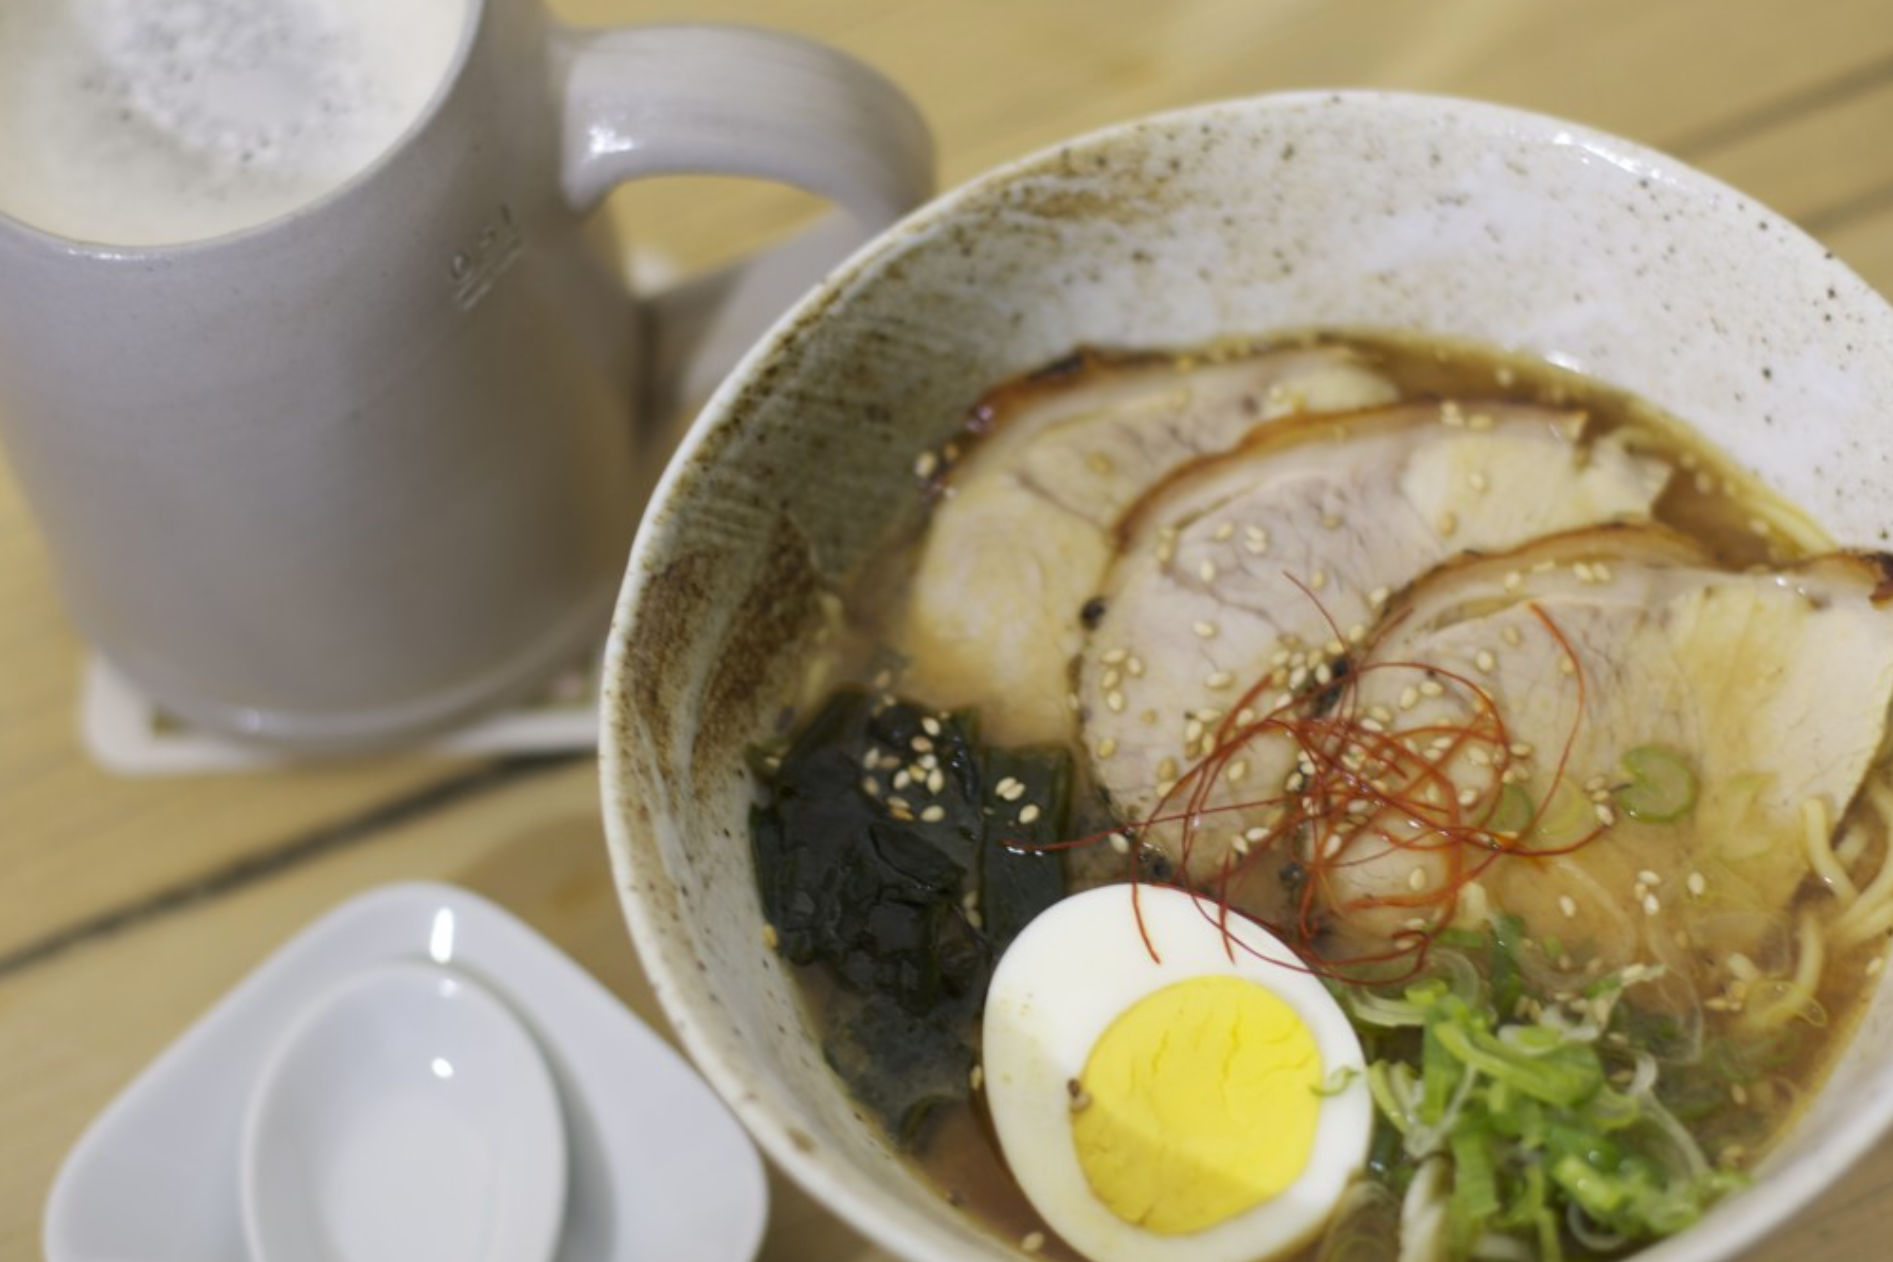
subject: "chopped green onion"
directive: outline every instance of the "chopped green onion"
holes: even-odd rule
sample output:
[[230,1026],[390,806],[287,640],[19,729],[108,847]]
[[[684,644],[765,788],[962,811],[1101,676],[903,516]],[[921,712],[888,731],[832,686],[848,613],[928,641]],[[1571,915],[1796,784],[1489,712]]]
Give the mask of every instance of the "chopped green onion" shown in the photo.
[[1632,782],[1619,789],[1616,795],[1619,807],[1633,820],[1650,823],[1669,823],[1681,818],[1693,808],[1697,797],[1697,779],[1680,755],[1666,747],[1651,745],[1633,748],[1623,756],[1622,763]]
[[[1449,971],[1407,986],[1400,996],[1366,996],[1366,1005],[1422,1017],[1416,1052],[1413,1033],[1389,1033],[1385,1047],[1406,1050],[1400,1061],[1377,1057],[1368,1067],[1369,1091],[1385,1123],[1381,1134],[1404,1150],[1408,1169],[1442,1162],[1450,1172],[1449,1190],[1436,1194],[1448,1262],[1511,1254],[1561,1262],[1568,1231],[1582,1241],[1642,1242],[1672,1234],[1694,1222],[1715,1199],[1744,1183],[1741,1176],[1710,1169],[1697,1143],[1656,1096],[1662,1081],[1650,1056],[1640,1057],[1638,1072],[1622,1091],[1609,1083],[1597,1031],[1513,1018],[1510,1006],[1500,1004],[1503,964],[1521,949],[1516,924],[1494,923],[1489,933],[1487,982],[1470,994]],[[1612,1003],[1626,987],[1656,974],[1656,970],[1627,968],[1594,983],[1603,1003]],[[1536,998],[1521,975],[1514,983],[1522,997]]]
[[1534,805],[1530,796],[1519,784],[1507,783],[1502,786],[1497,803],[1486,822],[1486,827],[1494,833],[1520,834],[1533,822]]

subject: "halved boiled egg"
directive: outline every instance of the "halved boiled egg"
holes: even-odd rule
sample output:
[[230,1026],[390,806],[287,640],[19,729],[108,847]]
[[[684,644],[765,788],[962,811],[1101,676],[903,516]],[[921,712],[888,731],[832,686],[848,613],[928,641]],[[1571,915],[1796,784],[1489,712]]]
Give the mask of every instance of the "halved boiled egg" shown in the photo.
[[1339,1006],[1316,977],[1297,967],[1294,953],[1260,927],[1232,913],[1223,925],[1216,904],[1171,888],[1118,885],[1095,889],[1055,903],[1024,929],[994,970],[983,1021],[983,1081],[995,1131],[1013,1175],[1046,1224],[1093,1262],[1259,1262],[1289,1254],[1319,1233],[1366,1159],[1373,1117],[1360,1044]]

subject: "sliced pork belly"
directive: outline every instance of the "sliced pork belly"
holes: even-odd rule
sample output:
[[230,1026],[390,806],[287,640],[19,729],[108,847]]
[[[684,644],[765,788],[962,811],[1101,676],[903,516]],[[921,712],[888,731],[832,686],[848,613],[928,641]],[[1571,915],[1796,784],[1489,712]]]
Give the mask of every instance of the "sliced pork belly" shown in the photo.
[[1107,366],[1083,362],[1069,374],[1025,383],[997,401],[990,432],[950,474],[912,577],[908,614],[892,639],[912,664],[903,687],[943,708],[977,707],[987,712],[989,737],[1008,744],[1071,739],[1071,663],[1084,637],[1081,613],[1098,588],[1114,548],[1112,531],[1123,511],[1153,483],[1195,457],[1229,448],[1257,426],[1283,416],[1369,407],[1393,398],[1393,387],[1354,354],[1338,348],[1288,348],[1219,362],[1186,364],[1167,358]]
[[[1545,533],[1607,521],[1644,518],[1669,476],[1668,466],[1605,441],[1587,442],[1582,414],[1528,405],[1397,405],[1339,418],[1300,419],[1272,427],[1231,453],[1190,466],[1153,491],[1127,520],[1125,544],[1104,585],[1104,612],[1081,657],[1083,735],[1099,782],[1127,821],[1146,821],[1191,801],[1189,790],[1201,786],[1202,827],[1185,857],[1177,826],[1153,826],[1145,834],[1202,879],[1220,872],[1231,851],[1279,825],[1298,754],[1293,738],[1258,738],[1214,769],[1212,786],[1185,777],[1232,729],[1264,716],[1289,696],[1323,686],[1333,661],[1364,638],[1389,594],[1460,551],[1506,549]],[[1280,908],[1249,907],[1267,918]]]
[[[1443,566],[1388,606],[1389,629],[1359,674],[1351,711],[1386,716],[1391,731],[1419,733],[1422,749],[1443,732],[1475,734],[1439,758],[1463,824],[1488,819],[1501,791],[1514,795],[1509,823],[1522,850],[1570,850],[1541,858],[1508,852],[1479,871],[1480,900],[1493,909],[1524,917],[1529,936],[1554,938],[1615,965],[1641,958],[1687,969],[1691,958],[1709,968],[1734,953],[1779,959],[1786,908],[1809,872],[1809,803],[1821,829],[1835,831],[1882,747],[1893,693],[1893,611],[1886,558],[1836,554],[1777,572],[1721,570],[1697,545],[1659,527],[1583,531],[1543,540],[1514,553]],[[1386,938],[1416,912],[1414,893],[1448,887],[1453,848],[1408,849],[1423,837],[1406,810],[1365,817],[1359,830],[1345,830],[1334,863],[1321,865],[1319,897],[1347,926]],[[1639,757],[1682,775],[1694,794],[1671,797],[1653,819],[1623,795]],[[1479,862],[1477,836],[1460,833],[1459,862]]]

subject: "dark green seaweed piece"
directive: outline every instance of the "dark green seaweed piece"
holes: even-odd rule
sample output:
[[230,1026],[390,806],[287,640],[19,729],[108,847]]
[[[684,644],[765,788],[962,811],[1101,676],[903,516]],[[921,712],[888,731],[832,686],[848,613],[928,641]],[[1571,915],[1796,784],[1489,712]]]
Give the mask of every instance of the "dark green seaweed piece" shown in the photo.
[[[992,788],[987,801],[986,835],[980,852],[979,905],[986,937],[996,957],[1028,923],[1066,893],[1060,852],[1051,848],[1065,838],[1069,820],[1072,772],[1070,755],[1061,749],[987,750],[985,759],[986,781]],[[1011,802],[996,791],[1010,780],[1023,787],[1019,797]]]
[[992,966],[1005,946],[1032,916],[1063,894],[1062,864],[1053,849],[1069,816],[1070,760],[1063,752],[981,750],[972,715],[941,715],[912,704],[844,689],[831,696],[776,760],[760,762],[765,794],[750,816],[755,869],[765,916],[786,959],[826,977],[831,996],[818,1015],[828,1062],[901,1143],[919,1143],[938,1104],[965,1099],[975,1052],[974,1032]]

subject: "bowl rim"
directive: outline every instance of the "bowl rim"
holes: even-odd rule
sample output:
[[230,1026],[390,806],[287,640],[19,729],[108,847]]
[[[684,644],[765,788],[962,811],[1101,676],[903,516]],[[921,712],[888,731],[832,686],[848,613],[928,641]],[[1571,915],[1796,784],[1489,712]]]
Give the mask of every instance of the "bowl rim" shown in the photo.
[[[1802,228],[1741,190],[1653,146],[1553,114],[1449,93],[1369,88],[1311,88],[1215,99],[1120,120],[1034,149],[949,189],[864,243],[773,323],[738,361],[693,419],[654,488],[635,537],[605,650],[600,748],[601,795],[608,849],[630,936],[687,1053],[774,1163],[829,1212],[877,1244],[917,1262],[957,1262],[960,1258],[924,1219],[879,1190],[849,1177],[849,1164],[815,1149],[764,1098],[699,1020],[716,1006],[692,997],[700,971],[687,949],[662,929],[642,887],[654,877],[630,872],[631,826],[626,808],[625,759],[611,715],[628,695],[627,643],[657,556],[674,534],[665,509],[716,432],[733,422],[762,370],[881,260],[1022,179],[1044,171],[1063,155],[1116,145],[1138,133],[1303,109],[1324,104],[1466,123],[1482,134],[1582,148],[1603,160],[1673,189],[1694,203],[1730,198],[1727,209],[1767,223],[1780,245],[1850,277],[1857,289],[1842,296],[1893,325],[1893,306]],[[1820,1146],[1783,1165],[1766,1158],[1755,1188],[1724,1198],[1700,1223],[1634,1253],[1639,1262],[1717,1262],[1755,1245],[1795,1217],[1893,1127],[1893,1090],[1886,1090],[1832,1123]]]

